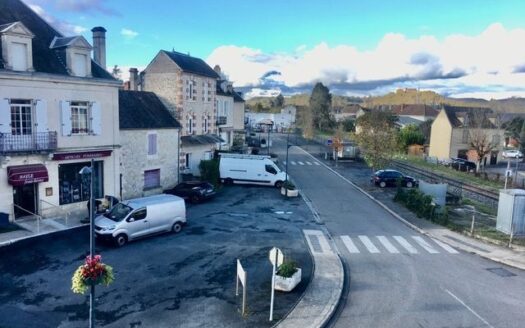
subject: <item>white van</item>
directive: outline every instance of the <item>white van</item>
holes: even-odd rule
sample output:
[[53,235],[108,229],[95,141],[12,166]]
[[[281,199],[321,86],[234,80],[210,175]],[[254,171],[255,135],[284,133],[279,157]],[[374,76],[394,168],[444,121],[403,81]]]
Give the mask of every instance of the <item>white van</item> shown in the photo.
[[95,220],[95,231],[97,238],[114,241],[119,248],[124,245],[129,241],[152,234],[171,231],[178,233],[186,222],[186,212],[185,203],[182,198],[172,195],[161,194],[153,196],[128,200],[117,204],[104,214],[99,216]]
[[245,184],[272,185],[280,188],[285,180],[286,176],[285,172],[280,170],[270,158],[270,156],[234,154],[220,154],[220,163],[219,168],[221,181],[226,184],[236,183]]

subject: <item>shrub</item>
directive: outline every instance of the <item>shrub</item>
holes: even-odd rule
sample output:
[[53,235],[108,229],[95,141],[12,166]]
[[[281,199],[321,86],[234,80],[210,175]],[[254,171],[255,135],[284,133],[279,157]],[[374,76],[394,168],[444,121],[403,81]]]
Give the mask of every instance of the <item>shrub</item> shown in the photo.
[[432,197],[423,193],[416,189],[412,189],[406,190],[399,188],[394,198],[395,201],[402,203],[419,217],[423,217],[428,219],[432,219],[433,212]]
[[201,160],[200,165],[199,163],[199,168],[201,176],[201,180],[211,182],[216,188],[219,184],[220,179],[219,166],[219,161],[218,157],[210,160]]
[[294,190],[296,189],[295,185],[290,181],[288,180],[283,183],[282,187],[289,190]]
[[277,273],[277,275],[287,278],[289,278],[293,276],[293,275],[297,270],[297,265],[295,262],[291,261],[284,261],[279,267]]

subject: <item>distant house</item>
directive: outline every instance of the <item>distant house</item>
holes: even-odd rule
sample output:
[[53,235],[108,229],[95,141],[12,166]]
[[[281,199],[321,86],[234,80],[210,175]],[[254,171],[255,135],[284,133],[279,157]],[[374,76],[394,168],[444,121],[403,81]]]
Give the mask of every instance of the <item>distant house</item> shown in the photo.
[[78,172],[94,160],[93,180],[95,197],[119,194],[119,170],[118,91],[120,84],[105,69],[105,29],[101,27],[93,28],[93,46],[82,36],[64,36],[20,0],[1,0],[0,7],[0,212],[10,213],[10,220],[35,213],[47,217],[63,216],[65,212],[86,212],[86,202],[90,196],[88,179],[84,179]]
[[360,109],[361,111],[362,106],[358,104],[352,104],[342,107],[337,107],[332,110],[332,114],[336,122],[340,122],[343,121],[348,118],[351,119],[355,119],[359,111]]
[[178,161],[180,124],[171,115],[165,106],[155,94],[150,92],[119,90],[119,113],[121,144],[121,156],[120,163],[122,178],[122,198],[126,199],[158,193],[165,189],[178,183],[179,172]]
[[439,113],[439,109],[437,109],[431,106],[423,104],[403,104],[401,105],[396,105],[390,106],[389,110],[391,110],[393,114],[401,118],[407,117],[418,121],[423,122],[430,119],[435,119]]
[[296,115],[297,109],[293,106],[287,106],[282,108],[279,113],[262,113],[246,112],[245,116],[247,124],[252,128],[258,128],[262,126],[271,126],[271,130],[280,131],[292,127],[296,121]]
[[431,130],[429,150],[429,156],[444,160],[452,157],[465,158],[473,161],[477,161],[476,154],[472,153],[470,143],[476,134],[486,135],[489,141],[497,147],[490,154],[486,161],[491,164],[495,164],[502,159],[501,154],[504,141],[504,130],[497,126],[496,117],[491,110],[484,108],[470,108],[462,107],[444,106],[441,110],[431,126]]
[[214,150],[218,148],[223,141],[218,135],[216,99],[217,81],[220,77],[212,68],[201,59],[177,52],[161,50],[140,75],[140,82],[141,90],[154,92],[166,106],[172,115],[181,125],[181,138],[180,165],[185,168],[186,173],[191,173],[199,176],[199,165],[201,160],[210,159]]

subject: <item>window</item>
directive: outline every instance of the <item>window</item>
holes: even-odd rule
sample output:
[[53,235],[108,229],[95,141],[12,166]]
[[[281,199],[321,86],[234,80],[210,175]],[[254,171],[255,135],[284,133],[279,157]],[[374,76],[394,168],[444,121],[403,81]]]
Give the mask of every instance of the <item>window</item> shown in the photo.
[[187,121],[187,130],[188,134],[192,134],[193,132],[193,120],[190,116]]
[[207,133],[208,131],[208,117],[204,117],[204,132]]
[[12,69],[16,71],[27,71],[28,67],[28,56],[27,45],[23,43],[21,43],[13,42],[11,45],[12,55],[11,57]]
[[277,174],[277,171],[274,166],[268,164],[264,166],[266,167],[265,168],[266,172],[276,175],[274,174]]
[[144,188],[145,190],[160,187],[160,169],[155,169],[153,170],[148,170],[144,171]]
[[[85,201],[89,200],[90,182],[90,175],[83,176],[79,173],[82,168],[91,166],[90,162],[78,162],[80,163],[62,164],[58,166],[59,182],[59,203],[60,205]],[[104,194],[103,185],[103,161],[94,161],[93,190],[94,198],[102,198]]]
[[71,102],[71,121],[72,127],[71,134],[87,134],[89,131],[89,120],[88,109],[89,107],[87,102]]
[[87,56],[84,54],[74,54],[73,57],[73,74],[76,76],[82,77],[86,77],[87,75]]
[[196,91],[196,85],[197,85],[196,81],[190,80],[186,80],[186,100],[190,100],[194,101],[197,99],[196,96],[197,92]]
[[11,100],[10,104],[11,110],[11,133],[14,135],[32,135],[32,108],[30,100]]
[[148,137],[148,154],[149,156],[153,155],[157,155],[157,134],[153,133],[152,134],[148,134],[147,139]]
[[133,218],[135,222],[136,221],[137,221],[145,219],[147,215],[147,209],[145,208],[141,208],[143,209],[140,209],[131,214],[130,218]]

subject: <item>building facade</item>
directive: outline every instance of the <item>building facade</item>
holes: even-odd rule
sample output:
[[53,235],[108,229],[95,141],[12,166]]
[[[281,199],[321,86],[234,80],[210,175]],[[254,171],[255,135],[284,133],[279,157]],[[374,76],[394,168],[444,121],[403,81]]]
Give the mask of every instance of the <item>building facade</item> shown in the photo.
[[[24,216],[36,214],[46,217],[60,216],[67,212],[86,209],[85,203],[89,197],[89,178],[80,176],[79,171],[94,159],[94,197],[102,197],[106,194],[115,195],[119,188],[119,160],[118,97],[119,84],[105,69],[105,55],[101,47],[93,48],[82,36],[64,37],[19,0],[8,0],[0,3],[0,35],[1,39],[0,82],[0,212],[10,213],[10,220]],[[97,44],[105,40],[105,30],[101,27],[92,29]],[[102,64],[90,60],[93,49]]]

